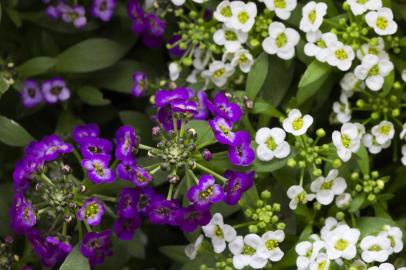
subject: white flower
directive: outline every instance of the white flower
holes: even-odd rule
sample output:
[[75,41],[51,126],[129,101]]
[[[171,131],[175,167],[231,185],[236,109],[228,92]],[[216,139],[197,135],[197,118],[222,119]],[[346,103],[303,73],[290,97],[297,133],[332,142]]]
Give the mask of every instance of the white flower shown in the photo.
[[241,44],[245,43],[247,41],[247,37],[248,37],[247,33],[237,30],[225,27],[223,27],[223,28],[216,31],[213,35],[213,39],[216,44],[222,46],[224,46],[227,52],[235,53],[236,52],[241,48]]
[[230,3],[232,12],[232,16],[230,20],[225,21],[226,26],[245,32],[249,32],[253,26],[255,22],[255,18],[257,14],[257,8],[255,3],[251,2],[245,3],[242,1],[233,1]]
[[268,30],[269,34],[269,37],[265,38],[262,43],[262,46],[265,52],[269,54],[276,54],[280,58],[286,60],[293,58],[295,53],[295,46],[298,44],[300,37],[297,31],[292,28],[288,28],[283,24],[279,22],[272,22],[269,26]]
[[391,143],[391,141],[389,140],[383,144],[378,143],[375,137],[376,136],[374,136],[370,134],[365,134],[362,140],[363,143],[365,147],[367,147],[369,152],[372,154],[377,154],[381,152],[383,148],[384,149],[385,149],[389,147]]
[[290,209],[294,210],[296,209],[298,204],[300,203],[305,204],[309,201],[312,201],[315,197],[315,195],[313,194],[307,194],[303,187],[299,185],[293,185],[295,186],[291,186],[287,191],[287,195],[291,200],[289,204]]
[[205,78],[210,78],[216,86],[220,87],[224,86],[227,82],[228,78],[233,75],[235,70],[234,69],[230,64],[226,64],[220,61],[214,61],[209,65],[209,69],[202,72],[202,76]]
[[185,251],[184,249],[186,255],[189,259],[194,260],[196,257],[197,253],[201,246],[202,242],[204,238],[203,234],[202,236],[201,234],[196,240],[195,242],[190,244],[185,247]]
[[171,63],[170,63],[168,68],[169,70],[169,76],[172,81],[176,81],[179,77],[180,71],[180,67],[177,62],[173,62]]
[[358,79],[353,72],[349,72],[344,75],[344,76],[340,81],[340,85],[343,91],[342,93],[346,95],[347,97],[351,97],[353,95],[354,91],[357,87],[364,88],[363,82]]
[[320,204],[324,205],[328,205],[333,202],[335,195],[339,195],[343,193],[347,187],[346,181],[342,177],[338,177],[338,170],[332,168],[326,177],[321,176],[316,178],[311,184],[310,188],[312,192],[316,193],[316,199]]
[[401,76],[403,81],[406,82],[406,70],[405,68],[402,72]]
[[255,141],[257,142],[258,146],[256,150],[257,156],[259,160],[266,161],[270,161],[275,157],[280,159],[287,157],[290,153],[290,148],[289,144],[285,140],[286,134],[284,130],[280,128],[274,128],[270,129],[265,127],[258,130],[256,134]]
[[214,17],[217,21],[224,22],[230,21],[233,16],[233,14],[231,6],[230,1],[226,0],[224,1],[223,1],[217,5],[216,9],[213,14]]
[[370,54],[378,56],[381,60],[382,58],[386,59],[389,59],[389,55],[385,50],[385,43],[382,37],[379,37],[377,38],[378,42],[377,44],[373,46],[368,43],[366,43],[362,44],[360,48],[357,51],[357,56],[361,61],[366,55]]
[[367,236],[362,239],[360,243],[360,247],[362,250],[361,256],[362,260],[368,263],[375,261],[379,262],[383,262],[387,260],[390,254],[389,251],[390,245],[390,241],[386,236],[380,235],[382,236]]
[[302,10],[302,17],[301,19],[299,28],[304,32],[315,31],[317,31],[321,25],[323,21],[323,19],[327,12],[327,6],[325,3],[319,2],[321,3],[316,3],[315,1],[311,1],[304,6]]
[[313,121],[313,117],[309,115],[302,115],[302,114],[298,109],[294,109],[289,112],[288,116],[283,122],[283,127],[285,131],[294,135],[294,136],[298,136],[302,135],[306,133],[308,128],[312,125]]
[[[174,5],[178,6],[182,6],[186,1],[187,0],[171,0]],[[194,2],[200,4],[205,2],[209,0],[191,0]]]
[[402,130],[399,135],[400,139],[402,140],[406,138],[406,123],[404,123],[403,126]]
[[339,226],[330,232],[329,236],[326,240],[326,249],[329,259],[333,260],[341,258],[348,260],[353,259],[356,255],[356,244],[360,235],[360,231],[356,229],[351,228],[345,224]]
[[351,109],[350,104],[348,101],[348,97],[345,95],[341,95],[340,98],[340,102],[334,102],[333,105],[333,110],[336,115],[337,120],[341,123],[345,123],[350,121],[351,119]]
[[202,226],[202,229],[206,237],[210,238],[213,246],[216,253],[220,253],[224,251],[226,247],[226,242],[230,242],[234,240],[237,235],[235,229],[231,226],[227,224],[224,224],[222,215],[219,213],[215,213],[210,222],[206,226]]
[[394,66],[391,61],[385,58],[381,59],[377,55],[367,54],[362,60],[361,64],[354,69],[354,73],[357,78],[361,80],[365,80],[366,85],[373,91],[377,91],[382,89],[384,82],[384,78],[393,70]]
[[333,32],[322,33],[318,30],[313,32],[311,31],[306,33],[306,38],[308,42],[304,47],[304,51],[307,56],[316,57],[317,60],[321,62],[326,62],[329,55],[330,51],[329,47],[337,42],[337,37]]
[[346,70],[350,69],[353,60],[355,56],[353,49],[349,46],[342,43],[338,41],[339,42],[336,42],[330,46],[330,52],[328,57],[327,58],[328,65],[335,66],[342,71],[346,71]]
[[239,49],[234,55],[231,61],[231,64],[234,66],[238,66],[242,72],[247,73],[251,70],[252,65],[254,64],[254,60],[253,57],[248,50],[243,49]]
[[357,0],[347,0],[347,2],[349,5],[353,14],[356,15],[360,15],[362,14],[368,10],[377,10],[381,8],[382,7],[382,3],[381,0],[361,0],[363,1]]
[[187,75],[186,81],[190,83],[197,83],[197,78],[200,73],[200,71],[196,69],[193,69],[188,76]]
[[266,6],[269,10],[274,11],[277,17],[283,20],[287,20],[290,16],[292,11],[296,8],[297,2],[296,0],[260,0],[260,1],[265,3]]
[[351,158],[351,155],[359,150],[361,137],[362,135],[360,131],[358,126],[352,123],[346,123],[342,125],[342,126],[340,131],[333,131],[332,136],[333,143],[337,149],[337,153],[341,160],[345,162]]
[[323,253],[319,253],[315,260],[315,261],[310,264],[309,270],[328,270],[330,265],[330,261],[327,255]]
[[309,265],[316,260],[317,256],[322,248],[324,247],[324,242],[316,240],[315,242],[305,241],[301,242],[296,245],[295,250],[298,255],[296,260],[296,264],[298,269],[308,269]]
[[[388,263],[384,263],[382,264],[378,267],[379,266],[374,266],[367,269],[368,270],[395,270],[395,268],[392,264]],[[403,269],[401,268],[397,269],[399,270]],[[406,269],[406,268],[402,268],[405,269]]]
[[402,156],[401,161],[404,166],[406,166],[406,145],[403,145],[401,149]]
[[325,223],[320,232],[321,239],[325,240],[324,241],[329,238],[329,234],[336,228],[340,225],[346,224],[342,222],[338,222],[335,218],[331,217],[328,217],[325,221]]
[[391,140],[394,136],[395,132],[394,126],[390,121],[384,120],[379,123],[379,124],[372,127],[371,131],[372,135],[374,135],[376,142],[382,145],[386,143]]
[[337,207],[341,209],[346,208],[351,204],[352,198],[350,193],[343,193],[339,195],[336,198],[335,202]]
[[401,230],[397,227],[392,227],[388,225],[384,226],[384,231],[380,232],[378,236],[383,236],[389,239],[390,241],[390,246],[389,250],[391,254],[394,253],[398,253],[402,251],[403,249],[403,234]]
[[194,68],[200,71],[204,70],[206,67],[209,61],[211,56],[211,52],[208,50],[206,50],[204,51],[199,48],[196,48],[193,53],[193,64]]
[[255,269],[259,269],[263,268],[267,264],[268,258],[265,252],[264,244],[262,240],[258,235],[254,234],[249,234],[244,237],[240,236],[237,236],[236,239],[229,244],[229,248],[233,256],[233,266],[237,269],[242,269],[247,266],[249,266]]
[[377,11],[372,11],[368,12],[365,16],[365,20],[368,25],[373,28],[375,32],[379,35],[390,35],[394,34],[397,30],[398,27],[396,23],[393,19],[393,14],[391,9],[385,7],[383,8],[382,8]]
[[277,262],[275,261],[280,261],[284,255],[284,252],[279,248],[279,244],[284,240],[285,236],[284,232],[281,230],[278,230],[274,231],[269,231],[263,234],[261,238],[264,243],[265,252],[270,261]]

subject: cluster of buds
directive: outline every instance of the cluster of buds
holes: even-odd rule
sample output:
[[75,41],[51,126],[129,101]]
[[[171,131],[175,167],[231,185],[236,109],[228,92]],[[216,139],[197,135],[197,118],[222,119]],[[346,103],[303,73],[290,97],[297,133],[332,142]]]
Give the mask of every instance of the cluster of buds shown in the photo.
[[14,241],[15,240],[11,237],[8,236],[3,239],[0,239],[0,269],[9,270],[14,269],[13,267],[19,260],[19,256],[13,253],[12,248],[12,246]]
[[367,196],[367,200],[370,202],[376,202],[377,198],[376,195],[380,193],[384,189],[385,185],[389,180],[389,176],[380,177],[378,171],[373,171],[369,175],[365,175],[361,177],[359,173],[355,173],[357,172],[351,174],[351,180],[356,181],[357,183],[355,187],[355,191],[359,193],[365,193]]

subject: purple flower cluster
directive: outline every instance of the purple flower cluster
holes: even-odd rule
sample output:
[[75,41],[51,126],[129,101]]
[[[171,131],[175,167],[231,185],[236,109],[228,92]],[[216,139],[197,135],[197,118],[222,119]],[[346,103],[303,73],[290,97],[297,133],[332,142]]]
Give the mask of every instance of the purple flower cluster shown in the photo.
[[[46,12],[50,18],[55,20],[60,19],[66,23],[72,24],[77,28],[82,28],[87,25],[86,8],[85,6],[77,4],[75,5],[71,5],[67,4],[64,0],[59,0],[56,4],[48,5]],[[114,14],[115,8],[117,4],[117,0],[93,0],[90,7],[89,6],[90,15],[95,18],[99,19],[104,22],[107,22],[111,20]]]
[[81,162],[83,167],[87,172],[89,180],[96,184],[111,183],[115,180],[115,173],[109,166],[113,146],[110,141],[99,137],[98,138],[100,131],[97,125],[93,124],[84,125],[78,126],[74,129],[72,137],[78,145],[83,158]]
[[91,266],[101,265],[104,261],[106,256],[112,256],[111,245],[111,238],[112,230],[106,230],[101,232],[90,232],[85,235],[81,244],[80,249],[81,253],[86,257],[87,257]]
[[130,0],[127,7],[129,16],[132,21],[132,29],[134,33],[138,34],[140,38],[145,45],[149,47],[159,47],[163,41],[164,36],[163,35],[166,27],[166,23],[156,15],[153,13],[149,13],[145,11],[138,0]]
[[51,79],[43,81],[41,85],[37,81],[30,79],[24,80],[23,87],[21,93],[22,102],[26,108],[30,108],[34,107],[44,102],[50,104],[54,104],[58,102],[58,101],[62,102],[66,101],[70,98],[71,94],[70,90],[67,86],[65,81],[61,77],[56,77]]
[[134,84],[133,88],[132,89],[132,95],[136,97],[140,97],[144,96],[148,86],[148,80],[147,75],[143,72],[138,71],[134,73],[132,77]]

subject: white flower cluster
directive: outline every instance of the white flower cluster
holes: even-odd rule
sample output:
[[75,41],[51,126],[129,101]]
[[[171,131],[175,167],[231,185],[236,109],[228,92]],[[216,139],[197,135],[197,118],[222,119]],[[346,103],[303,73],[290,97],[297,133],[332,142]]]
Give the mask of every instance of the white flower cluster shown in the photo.
[[[228,243],[228,248],[233,257],[233,264],[236,269],[242,269],[247,266],[256,269],[262,269],[270,261],[275,262],[281,260],[285,253],[280,249],[279,244],[284,241],[285,235],[283,230],[269,231],[260,236],[254,234],[250,234],[243,236],[237,236],[236,230],[231,226],[224,223],[222,215],[219,212],[213,215],[211,221],[205,226],[201,226],[205,236],[210,239],[215,253],[221,253],[225,251]],[[191,260],[195,259],[202,245],[204,239],[204,235],[200,235],[195,242],[186,246],[185,253]]]
[[305,134],[313,122],[313,117],[309,115],[303,115],[298,109],[294,109],[289,112],[287,118],[283,122],[283,129],[276,127],[271,129],[266,127],[259,129],[256,134],[255,140],[258,145],[256,152],[259,160],[264,161],[269,161],[276,157],[276,158],[281,159],[287,157],[290,153],[290,145],[285,140],[286,136],[286,132],[291,134],[295,136],[299,136]]
[[[358,229],[352,228],[343,222],[339,222],[335,219],[331,217],[326,219],[324,227],[321,230],[320,235],[314,234],[310,236],[310,240],[301,242],[297,244],[295,249],[298,256],[296,262],[298,270],[308,270],[312,269],[327,270],[333,262],[338,265],[342,265],[344,260],[356,269],[365,269],[369,266],[368,270],[386,270],[395,269],[394,266],[386,262],[391,254],[398,253],[403,250],[402,233],[398,227],[384,226],[382,231],[375,235],[368,235],[360,239],[361,234]],[[375,263],[384,263],[379,266],[374,266]]]
[[356,153],[359,149],[361,144],[361,140],[365,132],[365,128],[362,124],[356,123],[346,123],[341,126],[340,131],[333,131],[332,136],[333,143],[337,150],[337,154],[342,161],[346,162],[352,157],[352,153]]

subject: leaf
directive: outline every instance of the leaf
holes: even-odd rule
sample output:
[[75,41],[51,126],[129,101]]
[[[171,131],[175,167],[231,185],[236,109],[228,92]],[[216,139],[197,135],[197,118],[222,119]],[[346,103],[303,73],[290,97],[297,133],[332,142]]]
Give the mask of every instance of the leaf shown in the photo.
[[20,74],[21,76],[25,78],[38,75],[44,73],[56,65],[57,61],[57,60],[51,57],[35,57],[25,62],[17,68],[17,70]]
[[327,79],[329,74],[331,73],[332,69],[329,65],[320,62],[316,60],[313,60],[306,70],[301,79],[299,83],[297,96],[297,100],[300,105],[318,92],[323,84]]
[[3,116],[0,116],[0,141],[8,145],[13,146],[17,146],[21,147],[27,145],[29,142],[34,140],[34,139],[23,127],[13,120],[7,118]]
[[103,94],[100,90],[94,87],[88,86],[84,86],[80,88],[79,88],[77,92],[81,100],[90,105],[95,106],[102,106],[110,104],[110,100],[106,99],[104,99]]
[[10,87],[10,86],[4,79],[2,75],[0,77],[0,96],[6,92],[7,92],[7,91]]
[[57,123],[55,130],[55,133],[64,136],[71,134],[72,131],[75,126],[83,122],[75,116],[72,112],[68,110],[63,110],[60,114],[58,118]]
[[264,114],[270,116],[277,117],[279,117],[277,118],[285,116],[278,110],[268,102],[263,100],[258,100],[258,98],[256,102],[255,100],[254,107],[252,113],[257,114]]
[[283,159],[278,159],[276,158],[270,161],[266,162],[261,161],[257,159],[254,161],[253,166],[255,171],[259,173],[268,173],[280,169],[286,165],[289,159],[293,158],[297,153],[298,152],[292,151],[289,156]]
[[256,203],[260,198],[256,187],[255,184],[254,184],[252,188],[251,188],[242,195],[241,201],[243,208],[254,208],[256,207]]
[[129,241],[127,241],[128,254],[133,257],[135,258],[144,259],[145,257],[145,248],[142,240],[143,236],[145,238],[142,231],[138,230],[135,235],[133,239]]
[[246,88],[247,95],[251,100],[255,100],[256,97],[260,91],[263,84],[264,84],[268,70],[268,56],[269,55],[264,52],[262,52],[255,61],[255,62],[250,71],[247,77]]
[[361,171],[364,175],[368,175],[369,173],[369,161],[368,152],[364,146],[361,146],[359,150],[356,154],[357,158],[357,164],[358,164]]
[[395,225],[394,221],[390,219],[378,217],[362,217],[357,220],[357,227],[360,229],[362,236],[374,234],[376,234],[383,230],[383,226],[388,225]]
[[63,263],[59,269],[60,270],[79,270],[77,269],[84,270],[89,270],[91,269],[87,258],[83,256],[81,252],[80,253],[79,244],[72,249],[72,250]]
[[141,137],[143,143],[148,144],[152,144],[151,130],[153,125],[152,122],[148,116],[139,112],[135,111],[122,111],[120,113],[119,112],[120,118],[123,123],[134,127],[136,131],[137,135]]
[[111,66],[119,60],[126,52],[128,48],[124,45],[108,39],[100,38],[95,38],[93,39],[89,39],[74,45],[63,52],[58,57],[58,63],[55,67],[57,71],[64,72],[75,72],[79,73],[84,72],[89,72],[99,70]]
[[349,212],[354,213],[361,209],[362,206],[366,199],[364,194],[360,194],[360,195],[355,196],[351,202],[349,209]]
[[177,262],[185,263],[190,261],[188,257],[186,255],[184,250],[185,248],[185,246],[176,245],[172,245],[170,246],[164,246],[159,248],[159,251],[170,258],[171,259]]
[[193,120],[188,122],[187,127],[188,128],[193,128],[197,132],[197,136],[196,145],[198,149],[200,149],[204,147],[212,144],[216,142],[213,131],[212,130],[207,122],[208,121],[206,121]]
[[386,96],[391,90],[392,89],[395,78],[395,71],[393,70],[385,77],[383,87],[381,94],[382,96]]

